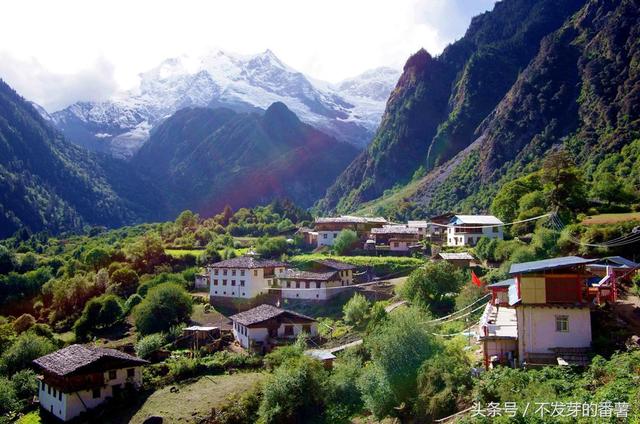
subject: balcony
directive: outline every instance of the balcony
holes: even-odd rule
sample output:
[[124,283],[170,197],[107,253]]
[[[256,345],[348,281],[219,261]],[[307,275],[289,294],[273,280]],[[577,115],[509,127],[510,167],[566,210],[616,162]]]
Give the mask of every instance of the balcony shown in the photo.
[[480,328],[479,339],[488,338],[496,338],[517,339],[517,319],[515,309],[507,307],[497,307],[488,302],[479,324]]

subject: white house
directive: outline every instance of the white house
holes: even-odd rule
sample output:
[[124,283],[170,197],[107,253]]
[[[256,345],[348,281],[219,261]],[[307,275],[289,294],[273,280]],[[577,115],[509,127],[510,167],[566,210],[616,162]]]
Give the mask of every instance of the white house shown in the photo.
[[454,215],[447,227],[447,246],[475,246],[481,237],[503,240],[503,222],[495,216],[489,215]]
[[233,325],[233,333],[235,338],[244,349],[253,349],[263,352],[278,344],[278,339],[294,339],[303,331],[312,337],[317,336],[317,321],[310,317],[292,311],[284,310],[268,304],[263,304],[256,307],[234,315],[230,317]]
[[420,247],[418,243],[420,238],[418,227],[410,227],[403,225],[386,225],[380,228],[372,228],[370,235],[372,240],[374,240],[376,249],[382,249],[394,252],[408,253],[413,247]]
[[142,380],[141,366],[148,362],[131,355],[112,349],[100,348],[75,344],[39,358],[33,361],[41,373],[38,380],[38,396],[41,409],[46,411],[63,421],[68,421],[87,411],[98,406],[110,398],[115,397],[124,389],[130,387],[136,389],[140,387]]
[[339,261],[329,259],[314,262],[312,269],[308,271],[304,271],[293,269],[287,269],[277,274],[278,292],[282,298],[291,299],[318,300],[326,300],[338,294],[353,284],[353,271],[356,267],[350,264]]
[[591,305],[611,300],[602,293],[615,291],[615,282],[606,277],[594,285],[594,275],[586,269],[586,265],[595,261],[572,256],[517,264],[513,264],[510,271],[514,278],[491,285],[492,299],[487,306],[480,322],[480,340],[483,345],[486,366],[493,362],[530,365],[559,364],[587,365],[592,338],[590,311]]
[[248,299],[253,298],[259,295],[268,293],[270,287],[276,286],[276,274],[283,272],[288,267],[286,263],[278,261],[261,259],[253,255],[247,255],[241,257],[225,260],[208,266],[210,286],[210,298],[212,301],[217,298],[243,298]]
[[315,231],[317,234],[317,246],[332,246],[339,233],[343,230],[349,229],[355,231],[359,238],[363,241],[372,228],[381,227],[387,223],[386,219],[378,217],[339,216],[341,217],[320,217],[315,220]]

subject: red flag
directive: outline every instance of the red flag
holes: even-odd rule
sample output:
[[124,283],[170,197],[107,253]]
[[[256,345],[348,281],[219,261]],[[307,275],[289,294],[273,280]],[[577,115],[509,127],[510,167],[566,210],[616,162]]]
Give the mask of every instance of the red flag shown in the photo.
[[480,279],[474,272],[475,271],[471,271],[471,282],[478,287],[482,287],[483,283]]

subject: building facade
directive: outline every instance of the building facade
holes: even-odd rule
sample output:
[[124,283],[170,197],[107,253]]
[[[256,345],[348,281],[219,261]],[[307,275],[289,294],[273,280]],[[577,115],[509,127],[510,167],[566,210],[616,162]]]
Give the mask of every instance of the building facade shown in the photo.
[[278,261],[260,259],[254,255],[248,255],[231,259],[212,264],[208,266],[210,285],[210,298],[212,301],[218,298],[229,298],[250,299],[269,292],[269,288],[277,286],[276,275],[284,271],[288,267],[286,263]]
[[409,253],[413,247],[413,249],[420,248],[419,242],[420,240],[420,230],[416,227],[410,227],[402,225],[386,225],[380,228],[373,228],[370,233],[370,239],[373,240],[376,250],[387,250],[391,252],[402,253]]
[[305,333],[312,337],[317,336],[317,321],[310,317],[291,311],[281,309],[271,305],[264,304],[231,316],[233,334],[235,338],[242,347],[263,353],[288,340],[294,339],[301,333]]
[[141,366],[148,362],[141,359],[113,349],[91,347],[76,344],[36,359],[34,363],[41,373],[38,379],[38,397],[41,409],[63,421],[68,421],[98,406],[111,398],[117,397],[118,393],[128,388],[138,389],[142,382]]
[[281,298],[290,299],[315,300],[326,300],[348,289],[353,283],[353,272],[356,267],[350,264],[339,261],[329,260],[316,261],[312,266],[311,270],[305,271],[291,269],[287,269],[277,274],[278,288],[271,291],[280,294]]
[[491,215],[454,215],[447,227],[447,246],[475,246],[482,237],[501,240],[503,239],[503,230],[502,228],[503,222],[496,217]]
[[381,227],[387,223],[386,219],[379,217],[366,217],[344,216],[338,217],[325,217],[317,218],[315,222],[315,231],[317,234],[317,246],[332,246],[342,230],[354,230],[363,243],[372,228]]

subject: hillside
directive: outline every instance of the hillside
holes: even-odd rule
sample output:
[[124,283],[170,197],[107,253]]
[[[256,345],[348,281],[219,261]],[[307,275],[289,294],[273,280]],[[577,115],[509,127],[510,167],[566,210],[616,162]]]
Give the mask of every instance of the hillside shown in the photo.
[[356,149],[348,144],[342,143],[302,122],[283,103],[274,103],[263,113],[238,113],[229,109],[187,108],[179,111],[162,123],[132,160],[133,166],[154,179],[167,194],[171,214],[189,208],[209,216],[218,212],[227,204],[234,208],[267,203],[277,197],[285,197],[304,207],[310,206],[320,197],[335,178],[357,154]]
[[7,237],[24,226],[34,231],[46,230],[53,232],[82,229],[86,224],[113,226],[155,218],[150,205],[157,196],[152,188],[124,162],[104,158],[87,152],[68,142],[42,118],[33,106],[22,98],[0,79],[0,237]]
[[380,126],[372,143],[343,173],[317,206],[322,211],[346,211],[356,209],[363,203],[380,197],[386,189],[409,182],[418,170],[416,177],[436,168],[469,146],[477,138],[483,122],[490,116],[517,80],[521,72],[537,56],[541,40],[558,29],[585,2],[581,0],[552,1],[548,0],[505,0],[496,4],[493,10],[474,18],[464,37],[447,47],[440,56],[434,57],[424,50],[420,50],[407,61],[402,76],[390,97]]

